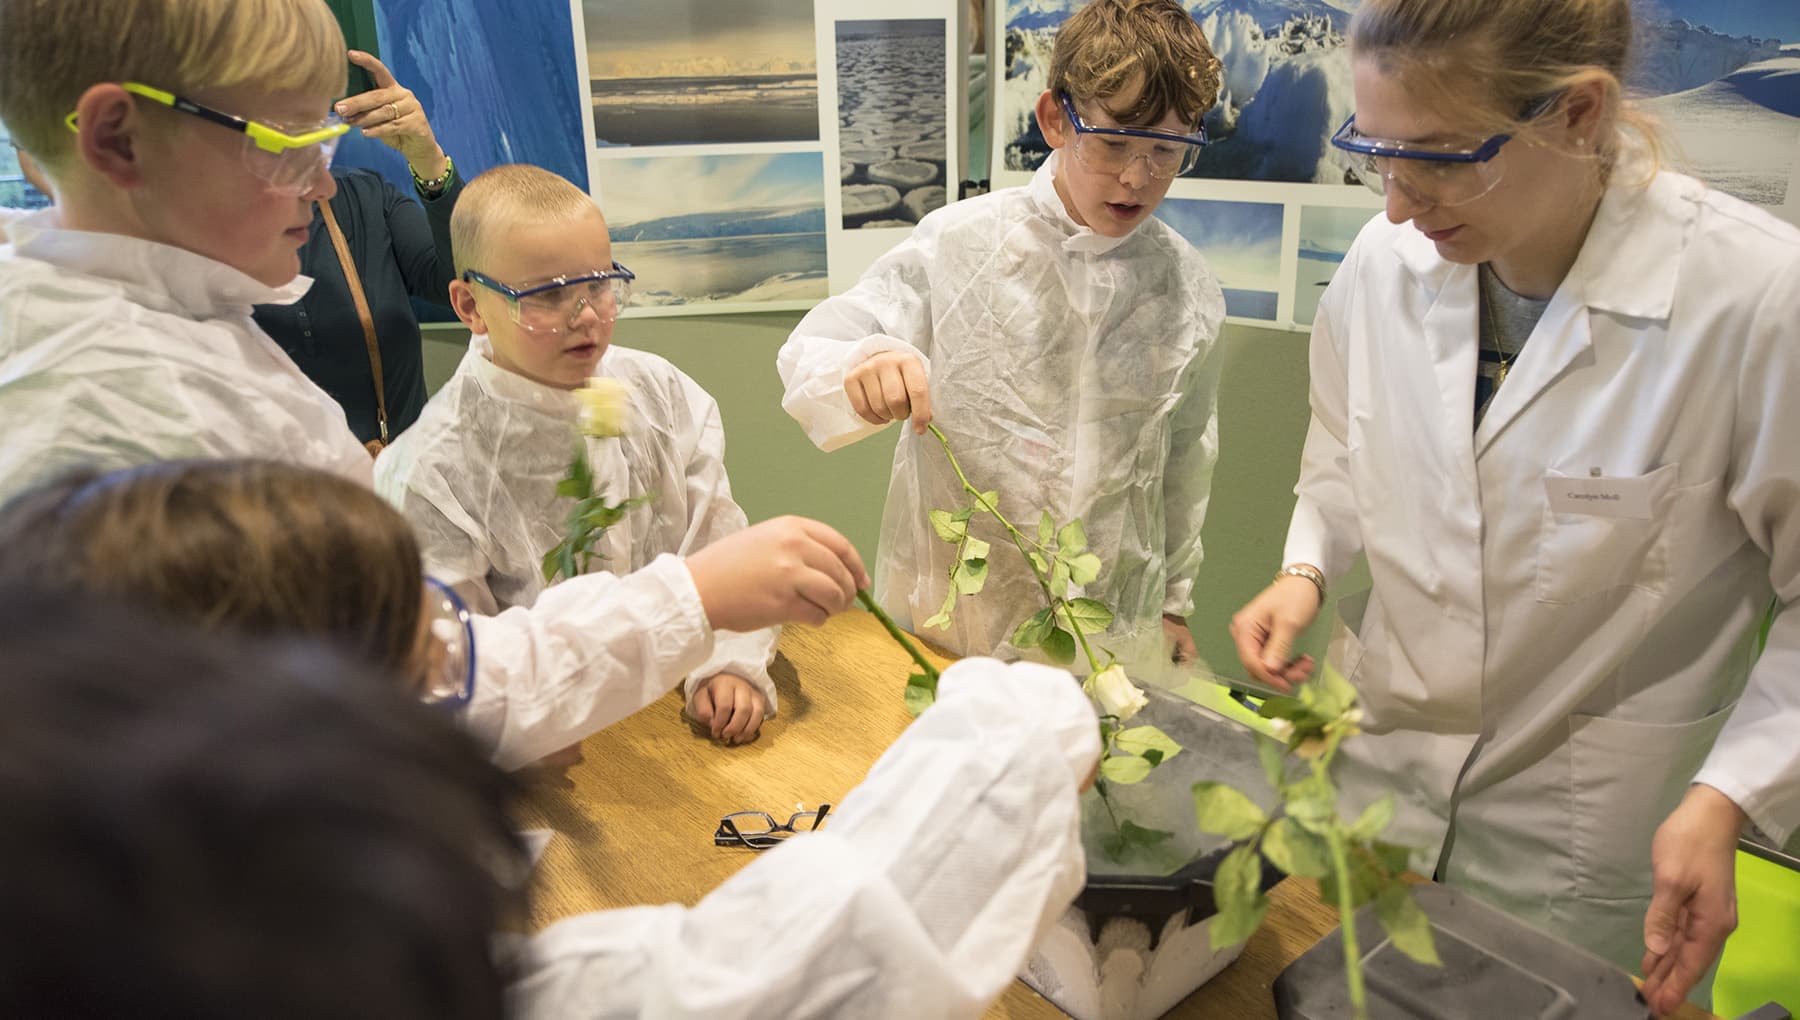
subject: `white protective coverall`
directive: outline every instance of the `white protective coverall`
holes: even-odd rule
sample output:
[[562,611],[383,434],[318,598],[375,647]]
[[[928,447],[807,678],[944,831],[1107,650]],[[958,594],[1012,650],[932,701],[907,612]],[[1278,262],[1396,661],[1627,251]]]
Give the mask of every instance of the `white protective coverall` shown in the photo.
[[1366,599],[1348,598],[1329,657],[1363,694],[1369,734],[1343,745],[1344,786],[1365,802],[1391,788],[1400,801],[1391,841],[1426,849],[1416,865],[1577,943],[1635,972],[1643,954],[1652,836],[1694,780],[1717,787],[1780,841],[1800,819],[1800,613],[1782,612],[1754,668],[1756,629],[1775,598],[1787,607],[1800,593],[1800,230],[1684,176],[1661,173],[1647,189],[1616,185],[1606,193],[1579,256],[1475,429],[1477,267],[1448,263],[1418,230],[1377,217],[1364,228],[1324,295],[1311,343],[1312,417],[1284,560],[1314,563],[1336,578],[1365,552],[1374,586]]
[[526,943],[508,1014],[521,1020],[638,1018],[672,1020],[975,1018],[1012,982],[1041,934],[1065,911],[1086,880],[1076,790],[1095,766],[1100,749],[1093,708],[1066,672],[1036,665],[968,659],[944,671],[937,702],[916,720],[831,813],[825,826],[769,850],[691,909],[674,904],[594,913],[561,921]]
[[[418,536],[427,574],[454,586],[478,613],[534,604],[545,589],[540,561],[564,536],[564,521],[574,501],[555,492],[569,465],[580,408],[575,394],[538,383],[492,363],[489,338],[477,335],[452,378],[427,404],[417,421],[380,454],[375,467],[376,490],[405,514]],[[631,387],[631,422],[624,437],[585,440],[597,491],[611,501],[654,495],[605,532],[593,569],[622,575],[649,565],[661,554],[685,555],[747,527],[745,514],[733,500],[724,464],[725,436],[717,404],[696,382],[660,356],[616,346],[607,349],[596,371]],[[770,713],[776,708],[776,691],[766,671],[780,630],[771,628],[748,634],[717,632],[711,657],[691,675],[687,692],[690,702],[708,679],[723,672],[743,677],[761,689]]]
[[[0,251],[0,501],[75,467],[116,468],[163,459],[256,457],[322,469],[370,485],[371,459],[347,427],[341,408],[313,384],[251,319],[252,305],[296,301],[310,283],[304,276],[279,289],[265,286],[229,266],[179,248],[116,235],[55,229],[53,209],[11,223],[12,244]],[[478,678],[466,721],[504,767],[517,767],[562,749],[653,701],[712,656],[713,634],[687,567],[670,555],[625,578],[594,574],[547,592],[537,605],[475,620]]]
[[[880,430],[855,415],[843,386],[848,371],[875,354],[892,351],[916,353],[928,369],[933,415],[975,486],[998,491],[1001,511],[1033,538],[1042,508],[1061,522],[1079,516],[1105,571],[1084,592],[1116,611],[1114,629],[1099,640],[1141,679],[1154,681],[1168,662],[1160,617],[1189,614],[1216,449],[1217,334],[1225,313],[1223,294],[1199,253],[1163,221],[1152,219],[1124,238],[1107,238],[1073,222],[1055,191],[1052,175],[1057,154],[1028,184],[951,204],[927,216],[908,239],[878,261],[850,291],[822,302],[801,321],[778,355],[786,409],[820,448],[831,451]],[[896,449],[882,526],[874,594],[902,627],[917,631],[944,602],[956,548],[935,536],[926,512],[970,503],[936,440],[903,430]],[[955,652],[1019,658],[1009,639],[1018,624],[1045,605],[1042,592],[1002,529],[986,514],[976,516],[970,532],[992,544],[985,591],[959,602],[948,633],[922,632]]]

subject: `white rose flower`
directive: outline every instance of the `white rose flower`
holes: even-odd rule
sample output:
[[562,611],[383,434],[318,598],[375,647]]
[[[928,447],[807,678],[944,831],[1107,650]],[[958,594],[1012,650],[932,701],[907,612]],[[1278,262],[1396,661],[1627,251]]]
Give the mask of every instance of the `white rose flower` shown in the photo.
[[580,403],[579,429],[584,435],[601,438],[619,437],[625,434],[630,414],[630,391],[628,386],[619,380],[602,377],[593,377],[588,380],[586,385],[574,391]]
[[1131,718],[1147,705],[1148,700],[1144,694],[1129,678],[1124,667],[1116,663],[1098,673],[1090,675],[1083,684],[1083,689],[1098,705],[1102,715],[1114,715],[1122,722]]

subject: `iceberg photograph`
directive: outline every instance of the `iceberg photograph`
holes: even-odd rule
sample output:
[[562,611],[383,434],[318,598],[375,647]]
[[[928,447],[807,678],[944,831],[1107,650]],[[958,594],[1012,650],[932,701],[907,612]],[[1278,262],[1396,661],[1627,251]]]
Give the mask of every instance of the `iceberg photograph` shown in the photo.
[[610,229],[614,258],[637,274],[631,304],[637,308],[726,303],[816,301],[828,296],[823,155],[803,152],[770,154],[625,156],[596,159],[597,192]]
[[1277,318],[1284,205],[1271,203],[1166,198],[1155,213],[1200,251],[1224,292],[1228,316],[1274,322]]
[[944,19],[844,20],[835,25],[840,174],[843,224],[845,229],[908,228],[946,201],[946,31]]
[[664,0],[655,4],[617,0],[581,0],[592,112],[597,147],[809,141],[819,140],[817,66],[813,0]]

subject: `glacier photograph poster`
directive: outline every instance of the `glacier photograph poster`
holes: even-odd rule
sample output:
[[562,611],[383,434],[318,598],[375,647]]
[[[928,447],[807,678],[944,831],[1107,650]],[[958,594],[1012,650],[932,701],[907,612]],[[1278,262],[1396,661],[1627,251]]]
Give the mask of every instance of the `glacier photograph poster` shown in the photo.
[[947,174],[946,21],[936,18],[842,20],[835,23],[838,144],[843,229],[911,228],[921,217],[946,203]]
[[1800,4],[1789,0],[1645,0],[1639,12],[1645,22],[1641,58],[1630,85],[1646,110],[1656,116],[1675,145],[1669,163],[1725,192],[1758,205],[1789,208],[1788,217],[1800,223],[1800,197],[1791,193],[1800,156]]
[[1171,226],[1201,253],[1224,292],[1228,317],[1268,322],[1277,321],[1281,283],[1281,252],[1285,207],[1278,203],[1248,202],[1168,198],[1157,208],[1155,215]]
[[[1634,6],[1640,37],[1629,88],[1677,145],[1669,163],[1755,205],[1784,206],[1800,152],[1800,4],[1787,0],[1639,0]],[[1353,111],[1352,73],[1346,31],[1360,0],[1184,0],[1222,62],[1223,85],[1219,101],[1203,118],[1211,142],[1189,177],[1294,184],[1345,184],[1344,172],[1331,153],[1328,138]],[[995,174],[1034,170],[1049,152],[1031,115],[1036,96],[1045,88],[1056,29],[1086,0],[1008,0],[996,28],[1003,36],[1004,71],[995,118]]]
[[717,305],[707,311],[735,310],[729,306],[806,307],[828,296],[823,154],[816,151],[701,155],[663,154],[593,159],[594,181],[611,234],[614,258],[637,275],[627,316],[667,314],[695,304]]
[[651,5],[634,0],[581,0],[587,83],[596,146],[638,146],[813,141],[819,140],[818,62],[815,41],[814,0],[664,0]]

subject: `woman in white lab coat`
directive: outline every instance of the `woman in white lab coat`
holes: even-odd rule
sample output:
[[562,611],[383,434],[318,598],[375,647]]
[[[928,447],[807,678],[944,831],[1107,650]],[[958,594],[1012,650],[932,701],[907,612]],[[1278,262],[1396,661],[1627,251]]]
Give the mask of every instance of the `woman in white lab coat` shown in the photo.
[[[1393,840],[1423,849],[1414,864],[1645,976],[1652,1007],[1666,1013],[1703,980],[1735,922],[1732,851],[1747,817],[1781,840],[1800,822],[1800,613],[1782,612],[1800,593],[1800,230],[1687,177],[1657,170],[1653,130],[1620,95],[1631,30],[1629,0],[1367,0],[1351,25],[1356,112],[1333,139],[1353,174],[1386,194],[1386,213],[1364,228],[1323,297],[1311,344],[1311,421],[1281,575],[1231,622],[1241,658],[1253,676],[1286,687],[1312,670],[1291,644],[1318,612],[1329,583],[1365,554],[1373,590],[1343,602],[1329,658],[1362,692],[1368,734],[1345,746],[1343,780],[1360,799],[1392,789],[1401,803]],[[1755,635],[1773,601],[1779,608],[1760,660]]]

